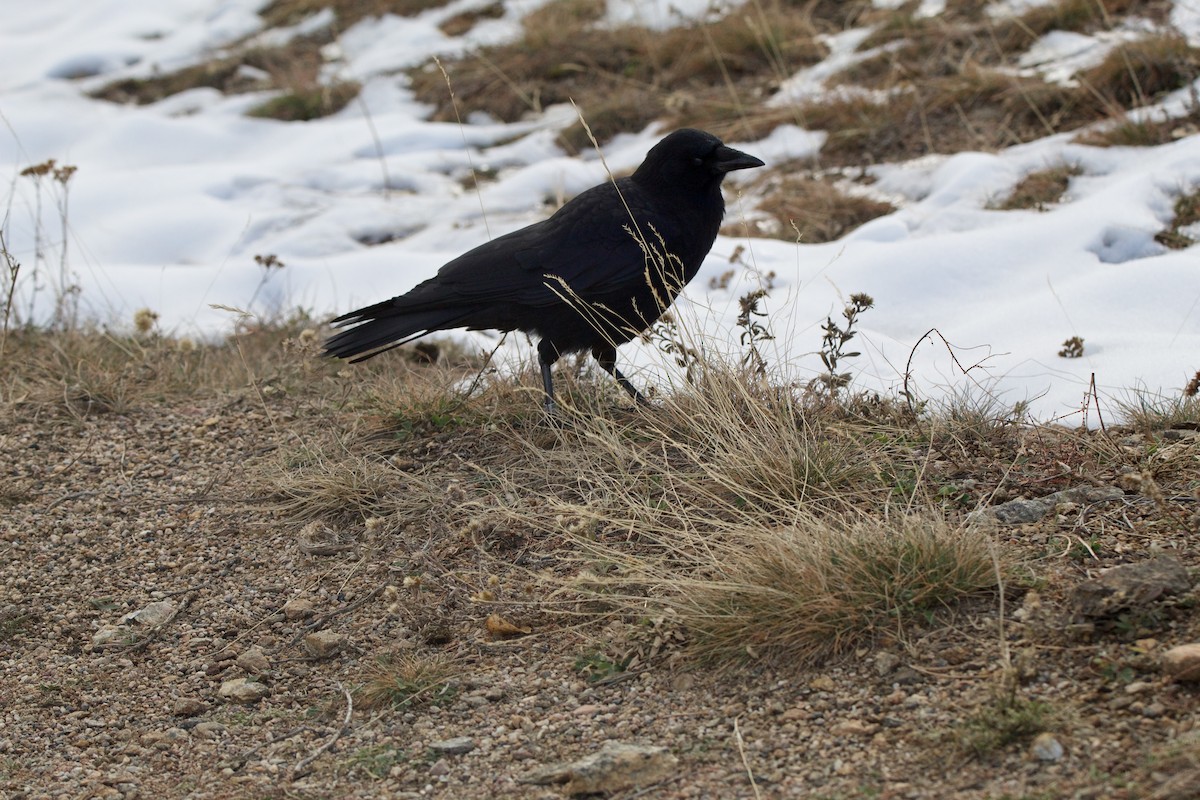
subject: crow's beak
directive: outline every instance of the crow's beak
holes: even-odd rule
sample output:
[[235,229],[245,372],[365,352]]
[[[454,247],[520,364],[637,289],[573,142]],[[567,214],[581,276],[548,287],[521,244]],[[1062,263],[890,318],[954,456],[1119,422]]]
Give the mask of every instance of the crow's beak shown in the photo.
[[758,158],[727,146],[722,145],[715,150],[714,168],[717,172],[724,173],[737,170],[765,166],[764,162]]

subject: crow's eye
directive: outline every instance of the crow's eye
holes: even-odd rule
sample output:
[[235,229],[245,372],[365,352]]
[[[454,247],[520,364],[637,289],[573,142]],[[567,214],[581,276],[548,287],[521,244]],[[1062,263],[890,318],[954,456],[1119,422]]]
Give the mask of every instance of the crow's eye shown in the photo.
[[704,159],[700,157],[696,157],[692,159],[693,165],[699,166],[704,163]]

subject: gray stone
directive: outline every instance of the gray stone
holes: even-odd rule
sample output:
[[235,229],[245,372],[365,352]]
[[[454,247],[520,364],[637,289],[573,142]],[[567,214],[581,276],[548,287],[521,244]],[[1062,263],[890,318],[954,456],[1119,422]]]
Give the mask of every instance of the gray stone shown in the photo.
[[1030,753],[1035,759],[1045,762],[1058,762],[1065,753],[1064,747],[1052,733],[1044,732],[1037,735],[1030,746]]
[[1073,598],[1076,609],[1083,617],[1094,618],[1111,617],[1125,611],[1144,607],[1166,596],[1182,594],[1191,589],[1192,581],[1184,565],[1172,556],[1161,556],[1156,558],[1112,568],[1101,574],[1098,578],[1086,580],[1076,587]]
[[219,738],[225,733],[226,727],[220,723],[207,721],[197,724],[193,730],[193,735],[199,739],[209,740]]
[[254,703],[266,696],[269,692],[268,687],[263,683],[245,678],[237,678],[223,682],[218,692],[220,697],[244,704]]
[[571,795],[620,792],[624,790],[653,784],[671,777],[676,771],[679,760],[664,747],[635,745],[607,742],[597,752],[572,762],[542,768],[520,779],[524,783],[540,785],[565,784],[564,790]]
[[341,651],[346,641],[343,635],[333,631],[325,630],[315,632],[308,635],[303,640],[305,649],[312,658],[322,659],[331,657]]
[[901,660],[899,656],[889,652],[880,652],[875,657],[875,671],[881,676],[885,676],[894,670],[900,664]]
[[256,646],[252,646],[238,656],[235,663],[240,668],[250,675],[259,675],[267,672],[270,668],[270,663],[261,647]]
[[314,604],[309,600],[301,598],[293,598],[285,603],[282,609],[285,618],[292,621],[307,617],[312,615],[314,608]]
[[1082,486],[1060,491],[1035,499],[1014,499],[996,506],[975,511],[968,515],[968,521],[978,522],[990,517],[1002,524],[1012,526],[1037,522],[1052,512],[1061,504],[1080,506],[1110,501],[1123,497],[1125,492],[1115,487]]
[[433,753],[439,755],[459,755],[469,752],[475,748],[475,742],[469,737],[463,736],[434,742],[429,744],[428,749]]
[[176,612],[176,605],[168,601],[158,601],[125,615],[119,620],[119,624],[124,625],[136,624],[151,627],[163,624]]
[[192,717],[203,713],[208,710],[208,704],[201,700],[196,698],[187,697],[177,698],[172,707],[172,715],[182,717]]

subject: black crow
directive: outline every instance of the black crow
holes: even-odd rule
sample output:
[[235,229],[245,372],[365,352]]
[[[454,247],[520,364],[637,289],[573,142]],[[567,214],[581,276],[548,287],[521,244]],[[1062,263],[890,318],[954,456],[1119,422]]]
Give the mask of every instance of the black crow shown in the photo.
[[571,199],[549,218],[476,247],[443,266],[435,276],[402,295],[337,317],[332,324],[347,328],[326,340],[324,355],[360,361],[435,331],[455,328],[517,330],[539,336],[538,353],[548,412],[555,411],[551,367],[563,354],[590,350],[600,365],[638,402],[642,396],[616,367],[616,349],[650,327],[697,272],[714,241],[725,212],[720,183],[729,171],[764,166],[762,160],[724,145],[717,137],[697,129],[680,129],[655,144],[633,175],[598,185]]

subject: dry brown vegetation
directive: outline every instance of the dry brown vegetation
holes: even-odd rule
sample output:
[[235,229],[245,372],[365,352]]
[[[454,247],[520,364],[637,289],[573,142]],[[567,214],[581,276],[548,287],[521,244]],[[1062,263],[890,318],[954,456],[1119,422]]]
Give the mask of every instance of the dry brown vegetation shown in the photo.
[[193,88],[214,88],[226,94],[273,91],[279,93],[250,110],[251,115],[290,121],[303,121],[336,113],[356,97],[360,88],[356,83],[341,81],[326,85],[317,80],[323,61],[319,48],[330,40],[326,37],[295,37],[285,46],[272,48],[256,47],[238,48],[229,54],[172,72],[148,78],[130,78],[111,83],[94,93],[95,97],[113,102],[148,104]]
[[867,196],[860,190],[856,192],[834,185],[830,179],[814,179],[803,174],[793,175],[785,168],[783,178],[769,178],[758,190],[763,197],[758,202],[758,209],[768,214],[780,223],[777,228],[769,233],[779,238],[809,243],[834,241],[870,220],[892,213],[896,208],[890,204]]
[[1003,201],[993,206],[1000,210],[1033,209],[1044,211],[1050,206],[1059,202],[1068,190],[1071,178],[1082,174],[1081,168],[1075,165],[1060,165],[1033,172],[1022,178]]
[[[555,103],[576,102],[601,143],[621,131],[636,130],[665,115],[677,125],[704,119],[716,122],[715,132],[740,136],[736,120],[764,98],[772,86],[800,67],[820,60],[826,51],[815,39],[814,19],[802,9],[773,4],[769,13],[756,3],[713,23],[658,32],[635,28],[613,29],[596,26],[604,5],[596,0],[570,0],[545,6],[524,18],[525,38],[512,44],[490,48],[448,65],[454,91],[465,109],[484,111],[500,119],[512,120]],[[412,82],[418,97],[435,105],[435,119],[453,120],[455,113],[442,72],[432,66],[412,72]],[[575,151],[591,147],[581,125],[563,132],[564,145]]]
[[1200,189],[1188,192],[1182,192],[1178,195],[1173,208],[1173,217],[1167,228],[1155,237],[1159,242],[1173,249],[1183,249],[1196,244],[1195,238],[1191,235],[1184,233],[1182,229],[1196,225],[1200,220]]
[[295,24],[325,9],[333,10],[339,28],[344,30],[362,19],[392,14],[403,16],[413,16],[428,10],[445,6],[449,0],[272,0],[260,13],[267,27],[276,27]]

